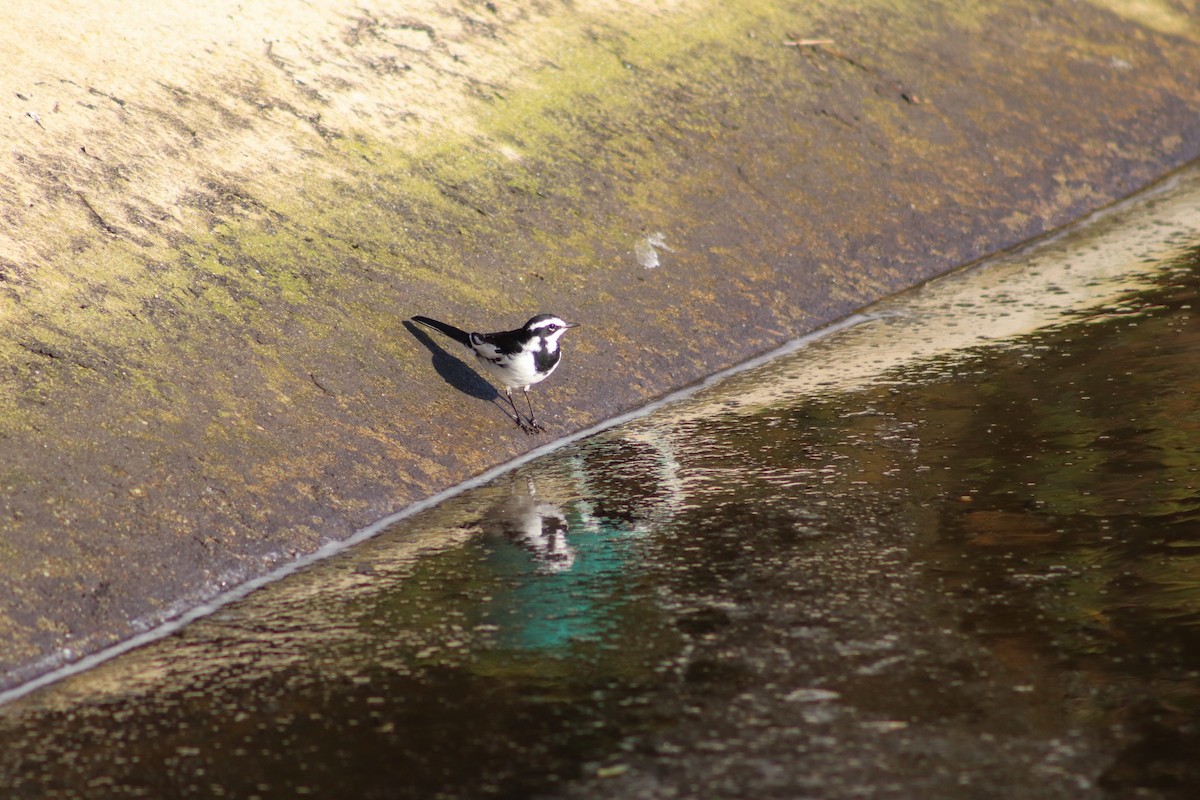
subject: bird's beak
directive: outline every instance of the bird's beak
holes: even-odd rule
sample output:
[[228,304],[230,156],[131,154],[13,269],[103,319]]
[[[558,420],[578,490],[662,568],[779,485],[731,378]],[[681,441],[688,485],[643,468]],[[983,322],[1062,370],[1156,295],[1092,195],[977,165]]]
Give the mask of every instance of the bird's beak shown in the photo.
[[581,326],[581,324],[579,323],[568,323],[564,326],[567,328],[576,328]]

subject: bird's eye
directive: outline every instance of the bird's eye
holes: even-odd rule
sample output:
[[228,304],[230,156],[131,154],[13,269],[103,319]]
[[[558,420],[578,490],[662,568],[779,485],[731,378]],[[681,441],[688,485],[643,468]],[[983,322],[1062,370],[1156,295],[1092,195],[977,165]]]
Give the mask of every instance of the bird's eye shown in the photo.
[[547,326],[547,331],[551,333],[555,332],[560,327],[555,324],[551,324]]

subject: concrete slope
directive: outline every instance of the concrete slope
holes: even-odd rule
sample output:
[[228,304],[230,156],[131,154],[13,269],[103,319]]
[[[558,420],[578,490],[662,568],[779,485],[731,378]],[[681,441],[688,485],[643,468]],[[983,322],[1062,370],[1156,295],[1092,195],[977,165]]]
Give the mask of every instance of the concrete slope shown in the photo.
[[0,689],[125,638],[255,575],[548,440],[519,434],[455,344],[405,327],[414,312],[485,330],[514,326],[540,310],[584,323],[566,339],[568,361],[535,394],[552,436],[580,429],[808,331],[873,300],[1039,234],[1139,188],[1200,154],[1200,26],[1195,2],[828,3],[746,0],[535,2],[220,1],[52,5],[16,0],[0,11],[1,76],[0,285]]

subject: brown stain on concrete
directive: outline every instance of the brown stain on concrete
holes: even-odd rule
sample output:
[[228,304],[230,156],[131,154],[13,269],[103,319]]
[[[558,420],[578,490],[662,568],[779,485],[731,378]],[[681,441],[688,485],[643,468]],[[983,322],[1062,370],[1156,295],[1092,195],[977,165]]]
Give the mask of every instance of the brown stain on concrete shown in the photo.
[[[403,15],[329,0],[295,13],[288,4],[204,10],[167,2],[116,32],[98,11],[78,52],[51,36],[52,23],[13,11],[8,36],[27,35],[46,52],[4,79],[12,101],[2,127],[13,157],[0,173],[5,232],[0,238],[0,439],[7,455],[0,472],[2,680],[7,686],[63,659],[94,650],[536,445],[509,426],[480,383],[467,383],[453,343],[416,337],[401,324],[415,312],[485,329],[513,325],[544,309],[585,323],[567,338],[568,362],[534,395],[553,432],[565,433],[626,410],[834,319],[872,300],[1046,231],[1142,186],[1200,152],[1197,31],[1101,5],[870,3],[839,5],[680,2],[651,8],[630,4],[411,4]],[[669,247],[656,270],[639,265],[634,247],[660,231]],[[788,38],[833,38],[829,46],[789,47]]]

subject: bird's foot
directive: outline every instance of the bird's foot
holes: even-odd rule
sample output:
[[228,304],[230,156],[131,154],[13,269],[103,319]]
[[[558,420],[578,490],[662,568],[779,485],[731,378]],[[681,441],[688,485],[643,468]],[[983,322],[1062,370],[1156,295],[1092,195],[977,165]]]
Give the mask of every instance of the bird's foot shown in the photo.
[[515,423],[524,433],[532,435],[543,431],[542,425],[535,420],[527,420],[523,415],[517,414],[518,415],[509,414],[509,419]]
[[540,422],[535,419],[527,420],[521,416],[515,420],[519,426],[526,434],[533,435],[543,433],[545,429]]

